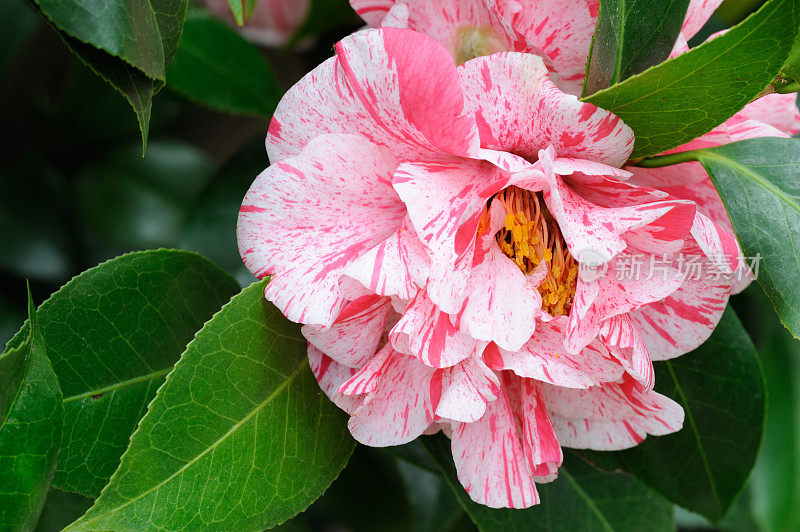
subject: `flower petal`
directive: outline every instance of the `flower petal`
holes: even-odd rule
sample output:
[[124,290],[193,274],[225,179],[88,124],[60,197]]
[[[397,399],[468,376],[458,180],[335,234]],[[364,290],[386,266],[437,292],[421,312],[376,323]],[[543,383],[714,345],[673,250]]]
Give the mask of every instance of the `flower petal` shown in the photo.
[[690,0],[686,17],[684,21],[681,33],[686,40],[691,39],[706,23],[714,12],[724,0]]
[[552,61],[565,89],[574,94],[579,95],[585,74],[586,62],[589,53],[597,17],[596,7],[594,13],[588,2],[571,0],[489,0],[509,23],[533,45],[542,50]]
[[800,113],[797,106],[797,93],[790,94],[770,94],[762,97],[750,103],[738,114],[748,119],[758,121],[774,127],[786,134],[792,136],[797,135],[800,130]]
[[489,404],[483,417],[472,423],[455,423],[453,427],[452,442],[452,452],[459,480],[474,501],[492,508],[526,508],[539,503],[539,499],[529,461],[526,456],[509,398],[501,386],[498,398]]
[[337,317],[332,326],[328,328],[307,325],[302,327],[302,333],[310,343],[338,363],[353,368],[360,368],[374,356],[382,336],[389,312],[392,308],[390,298],[369,295],[357,299],[348,303]]
[[605,382],[618,381],[624,373],[623,368],[600,342],[594,341],[576,354],[569,354],[564,347],[568,317],[558,317],[548,322],[538,324],[536,333],[519,351],[513,352],[497,348],[494,344],[490,344],[483,355],[489,367],[497,371],[510,370],[520,377],[529,378],[559,386],[574,388],[588,388]]
[[651,391],[655,382],[654,368],[650,356],[635,322],[628,314],[621,314],[604,321],[601,327],[600,334],[602,342],[619,362],[628,374],[640,384],[644,391]]
[[666,360],[683,355],[699,347],[711,334],[721,318],[727,304],[731,289],[731,280],[725,276],[715,279],[704,275],[688,276],[680,288],[664,300],[650,304],[631,313],[636,322],[652,360]]
[[634,132],[612,113],[591,104],[581,102],[577,97],[561,92],[548,77],[548,70],[540,58],[532,54],[516,53],[501,53],[474,59],[463,64],[458,68],[465,99],[465,109],[476,118],[483,148],[505,150],[535,161],[540,150],[552,145],[559,156],[577,157],[618,167],[627,160],[633,150]]
[[293,322],[330,326],[344,303],[338,288],[342,268],[396,231],[405,216],[405,208],[389,184],[396,161],[390,153],[359,137],[340,135],[325,135],[314,139],[299,156],[275,164],[258,176],[245,197],[239,215],[237,232],[240,252],[247,267],[257,277],[274,276],[266,290],[266,296]]
[[468,423],[476,421],[484,415],[487,403],[496,400],[499,393],[499,382],[496,375],[477,357],[471,357],[448,369],[442,378],[442,395],[436,410],[436,415],[441,418]]
[[309,344],[308,349],[308,354],[310,367],[324,393],[340,408],[350,414],[354,413],[361,404],[363,398],[357,395],[353,396],[346,396],[338,392],[338,388],[347,380],[355,374],[356,370],[338,363],[323,353],[313,346]]
[[367,395],[362,406],[354,413],[349,421],[348,426],[354,438],[361,443],[375,447],[399,445],[410,442],[424,432],[434,420],[434,412],[441,396],[441,374],[411,357],[390,350],[387,359],[378,376],[379,381],[374,391]]
[[471,356],[479,356],[486,344],[462,332],[452,324],[448,315],[439,310],[429,298],[425,290],[420,290],[410,301],[402,317],[389,334],[390,343],[398,351],[416,358],[426,365],[436,368],[450,367]]
[[637,390],[635,380],[626,380],[620,383],[608,384],[586,390],[581,390],[545,385],[541,385],[542,397],[546,405],[558,439],[562,446],[580,449],[606,450],[620,450],[639,445],[648,434],[657,436],[675,432],[682,427],[684,415],[682,407],[670,399],[653,391],[644,393]]
[[424,160],[441,150],[463,155],[477,150],[478,134],[473,120],[463,115],[463,99],[455,66],[447,51],[429,37],[409,30],[388,28],[379,30],[359,31],[336,44],[337,55],[316,68],[287,92],[276,109],[267,138],[268,155],[273,163],[296,154],[314,137],[326,133],[339,133],[359,135],[411,160]]

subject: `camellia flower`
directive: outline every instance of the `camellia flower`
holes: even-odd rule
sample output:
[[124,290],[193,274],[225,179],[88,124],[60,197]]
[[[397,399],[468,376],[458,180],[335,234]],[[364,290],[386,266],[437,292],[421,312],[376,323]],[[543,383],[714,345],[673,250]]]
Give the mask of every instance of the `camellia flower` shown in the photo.
[[[245,25],[239,29],[244,36],[253,42],[267,47],[279,46],[287,42],[295,33],[307,17],[310,9],[310,0],[258,0],[250,18],[245,21]],[[216,16],[228,22],[232,25],[236,25],[228,0],[201,0],[201,4]]]
[[[729,227],[704,214],[695,203],[647,186],[625,182],[632,173],[620,168],[631,155],[634,133],[612,114],[560,91],[548,76],[551,63],[532,53],[505,52],[473,58],[456,67],[458,50],[412,30],[387,27],[357,33],[336,44],[336,56],[314,69],[285,95],[271,123],[266,145],[272,165],[255,180],[241,207],[237,234],[244,263],[258,277],[272,276],[265,295],[291,320],[304,324],[312,369],[327,396],[351,415],[349,430],[358,441],[373,446],[399,445],[440,429],[450,437],[459,479],[474,500],[493,507],[526,507],[539,502],[534,483],[554,480],[562,459],[561,447],[608,450],[632,447],[649,435],[672,433],[683,425],[682,407],[653,390],[652,360],[671,358],[699,346],[713,331],[736,284],[737,244]],[[682,265],[686,260],[717,272],[715,276],[688,277]]]
[[[399,27],[408,28],[432,36],[448,49],[459,64],[474,57],[501,51],[524,51],[542,56],[555,72],[554,80],[562,90],[576,95],[580,93],[586,71],[586,65],[599,12],[599,0],[350,0],[352,7],[369,24],[375,27]],[[722,0],[691,0],[676,48],[680,48],[701,29]]]

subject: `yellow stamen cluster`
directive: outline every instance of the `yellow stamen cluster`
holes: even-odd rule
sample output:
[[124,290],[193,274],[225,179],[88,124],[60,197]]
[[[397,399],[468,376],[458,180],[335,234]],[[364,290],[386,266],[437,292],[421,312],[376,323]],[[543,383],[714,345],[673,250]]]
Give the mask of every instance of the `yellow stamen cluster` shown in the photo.
[[523,273],[530,274],[543,262],[547,263],[547,276],[538,288],[543,300],[543,309],[554,316],[567,315],[571,309],[577,284],[578,265],[569,252],[557,223],[538,194],[512,186],[499,193],[494,199],[499,201],[504,205],[507,215],[504,226],[496,235],[498,243],[504,254],[513,260]]

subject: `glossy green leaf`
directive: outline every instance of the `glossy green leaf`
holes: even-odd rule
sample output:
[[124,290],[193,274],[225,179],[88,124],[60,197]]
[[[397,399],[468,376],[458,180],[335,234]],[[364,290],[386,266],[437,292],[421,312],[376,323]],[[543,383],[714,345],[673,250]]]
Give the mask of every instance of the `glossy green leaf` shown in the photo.
[[409,462],[398,460],[397,467],[411,507],[411,518],[415,532],[437,532],[451,530],[464,516],[464,510],[451,489],[444,480],[438,470],[434,471],[420,467]]
[[678,37],[687,12],[689,0],[603,0],[600,4],[598,20],[593,39],[588,64],[587,75],[583,90],[584,97],[609,87],[667,59]]
[[320,390],[307,362],[306,345],[297,325],[289,322],[263,298],[264,282],[258,282],[233,298],[197,335],[147,410],[119,467],[93,507],[68,530],[193,529],[260,530],[285,521],[317,499],[343,469],[355,445],[346,428],[346,417]]
[[423,444],[439,466],[445,479],[472,520],[482,532],[537,531],[575,530],[586,531],[672,531],[675,527],[672,506],[646,487],[629,476],[621,473],[604,473],[593,468],[573,453],[566,453],[564,464],[559,470],[559,477],[552,483],[536,484],[541,500],[540,504],[524,510],[494,509],[473,502],[458,481],[452,459],[449,440],[442,436],[422,438]]
[[243,0],[228,0],[231,10],[238,25],[241,26],[244,24],[244,4]]
[[[768,310],[769,302],[762,293],[759,298],[752,297],[747,300],[748,305],[761,312],[762,327],[758,349],[764,368],[767,383],[768,405],[763,445],[754,469],[750,486],[752,510],[764,532],[780,532],[800,529],[800,427],[800,345],[780,324]],[[748,295],[755,292],[751,286]]]
[[782,75],[791,80],[796,82],[800,82],[800,37],[797,37],[787,60],[782,69]]
[[771,300],[782,322],[795,337],[800,337],[800,205],[800,140],[776,138],[759,138],[694,152],[694,157],[702,163],[711,177],[725,205],[744,253],[748,257],[761,257],[757,280]]
[[128,100],[137,116],[144,143],[146,145],[153,97],[165,83],[167,68],[173,57],[179,42],[189,0],[31,0],[45,19],[53,26],[71,50],[97,74],[110,84]]
[[282,93],[272,69],[258,49],[226,24],[199,10],[193,10],[185,22],[183,36],[174,61],[168,72],[167,81],[169,88],[190,99],[213,108],[232,113],[269,117],[280,99]]
[[44,505],[53,476],[59,451],[59,442],[63,428],[64,412],[58,380],[48,359],[35,309],[29,295],[29,323],[24,336],[15,347],[9,348],[0,358],[0,530],[33,530]]
[[769,0],[760,10],[723,35],[705,43],[678,57],[651,68],[616,85],[587,97],[586,101],[613,112],[632,128],[637,137],[632,157],[636,158],[656,154],[677,147],[709,131],[729,118],[757,96],[779,72],[798,33],[800,26],[800,0]]
[[698,349],[677,359],[656,364],[656,390],[672,398],[685,409],[684,429],[676,433],[660,437],[649,437],[637,447],[621,452],[585,452],[589,460],[606,469],[623,468],[673,502],[716,521],[722,518],[747,481],[756,458],[761,440],[764,420],[765,397],[763,375],[755,348],[732,308],[728,308],[711,337]]
[[231,277],[201,256],[189,252],[173,250],[159,250],[128,254],[97,266],[74,278],[42,304],[39,310],[42,336],[64,393],[65,427],[54,487],[96,497],[117,467],[131,435],[155,393],[196,332],[238,289],[238,285]]

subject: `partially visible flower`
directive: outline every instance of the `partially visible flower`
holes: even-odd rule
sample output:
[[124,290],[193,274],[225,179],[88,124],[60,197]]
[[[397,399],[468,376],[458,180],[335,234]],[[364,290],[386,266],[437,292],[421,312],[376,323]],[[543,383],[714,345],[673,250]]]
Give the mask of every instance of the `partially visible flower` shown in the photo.
[[258,0],[251,17],[246,20],[244,26],[239,28],[233,16],[228,0],[201,0],[201,4],[213,14],[239,29],[244,36],[253,42],[263,46],[271,47],[283,45],[293,36],[307,17],[310,7],[310,0]]
[[[633,149],[633,132],[614,115],[560,91],[550,80],[544,61],[532,54],[509,52],[474,58],[456,67],[457,46],[446,47],[412,30],[388,28],[359,32],[336,45],[337,55],[316,68],[286,94],[273,118],[266,144],[273,165],[257,178],[241,206],[238,230],[240,251],[247,267],[258,277],[273,276],[265,294],[291,319],[304,324],[312,369],[325,392],[352,416],[348,426],[356,439],[371,446],[397,445],[440,429],[450,436],[459,478],[475,501],[492,506],[526,507],[539,502],[534,483],[555,479],[562,458],[561,446],[607,450],[635,446],[647,436],[678,431],[684,418],[681,406],[653,391],[652,360],[672,357],[699,345],[714,330],[733,287],[732,264],[719,264],[718,253],[736,243],[732,233],[700,212],[693,202],[675,198],[662,191],[624,182],[632,174],[621,169]],[[721,270],[714,279],[687,279],[679,263],[686,258]],[[633,257],[642,259],[640,274],[620,278],[618,268]],[[665,346],[662,331],[681,341]],[[675,320],[662,319],[661,308],[675,312]],[[594,265],[590,276],[581,271],[584,264]]]
[[[554,80],[561,89],[572,94],[579,94],[585,77],[586,65],[599,11],[599,0],[350,0],[352,6],[367,23],[375,27],[398,27],[409,28],[432,36],[451,52],[458,63],[479,56],[501,51],[523,51],[543,56],[555,74]],[[691,0],[685,20],[676,46],[682,46],[701,29],[722,0]]]

